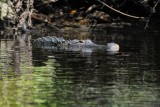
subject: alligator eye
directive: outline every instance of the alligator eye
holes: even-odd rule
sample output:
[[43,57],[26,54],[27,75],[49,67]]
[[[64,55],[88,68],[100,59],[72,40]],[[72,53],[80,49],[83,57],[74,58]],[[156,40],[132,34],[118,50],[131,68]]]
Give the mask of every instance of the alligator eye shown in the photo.
[[84,41],[83,40],[79,40],[79,43],[84,43]]

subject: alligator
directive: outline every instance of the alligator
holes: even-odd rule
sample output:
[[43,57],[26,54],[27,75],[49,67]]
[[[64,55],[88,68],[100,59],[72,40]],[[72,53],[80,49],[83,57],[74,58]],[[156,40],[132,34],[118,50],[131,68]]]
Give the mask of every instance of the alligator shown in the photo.
[[115,43],[111,42],[112,43],[108,43],[105,45],[100,45],[93,43],[90,39],[82,40],[75,39],[71,40],[66,40],[62,37],[60,37],[52,36],[54,37],[48,36],[44,37],[41,37],[37,39],[33,42],[33,46],[37,48],[50,49],[59,50],[74,51],[89,52],[93,52],[91,51],[99,49],[101,50],[105,50],[109,52],[118,52],[119,50],[119,45]]

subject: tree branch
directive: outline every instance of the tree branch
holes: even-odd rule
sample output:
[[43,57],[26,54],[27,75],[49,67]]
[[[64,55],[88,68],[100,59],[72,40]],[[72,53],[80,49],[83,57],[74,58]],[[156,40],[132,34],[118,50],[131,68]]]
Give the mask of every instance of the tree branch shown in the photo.
[[138,19],[144,19],[144,17],[140,17],[127,14],[118,10],[113,8],[102,1],[100,0],[96,0],[107,7],[112,10],[120,14],[131,18]]

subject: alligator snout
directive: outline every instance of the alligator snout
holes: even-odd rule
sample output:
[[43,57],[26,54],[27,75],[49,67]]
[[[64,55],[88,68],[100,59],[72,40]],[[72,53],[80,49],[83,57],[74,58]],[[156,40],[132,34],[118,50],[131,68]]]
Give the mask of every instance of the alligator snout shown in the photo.
[[120,49],[118,44],[114,43],[108,43],[107,46],[107,51],[112,52],[120,51],[118,50]]

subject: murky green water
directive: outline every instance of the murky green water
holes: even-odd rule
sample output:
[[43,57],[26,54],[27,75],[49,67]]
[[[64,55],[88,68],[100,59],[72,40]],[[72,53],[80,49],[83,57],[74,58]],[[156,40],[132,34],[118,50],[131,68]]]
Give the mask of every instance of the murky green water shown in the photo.
[[159,107],[160,105],[160,42],[159,33],[151,32],[117,31],[109,32],[99,31],[95,31],[90,33],[87,32],[71,33],[62,34],[66,39],[69,35],[73,38],[80,38],[78,39],[89,38],[96,43],[103,44],[113,41],[120,45],[120,52],[114,55],[111,55],[104,51],[96,51],[91,53],[77,52],[56,52],[52,50],[38,49],[32,47],[31,41],[38,37],[36,34],[29,36],[22,36],[15,39],[12,38],[8,39],[1,38],[0,43],[0,107]]

